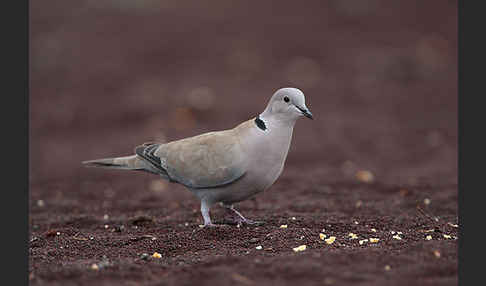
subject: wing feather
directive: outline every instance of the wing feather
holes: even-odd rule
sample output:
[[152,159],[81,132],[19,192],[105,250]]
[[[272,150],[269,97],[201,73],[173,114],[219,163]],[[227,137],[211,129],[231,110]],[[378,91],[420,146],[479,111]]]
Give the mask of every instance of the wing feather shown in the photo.
[[237,139],[230,130],[206,133],[201,135],[180,140],[161,145],[153,152],[154,156],[160,159],[160,165],[167,173],[171,179],[191,188],[210,188],[219,187],[230,184],[243,177],[246,172],[245,156]]

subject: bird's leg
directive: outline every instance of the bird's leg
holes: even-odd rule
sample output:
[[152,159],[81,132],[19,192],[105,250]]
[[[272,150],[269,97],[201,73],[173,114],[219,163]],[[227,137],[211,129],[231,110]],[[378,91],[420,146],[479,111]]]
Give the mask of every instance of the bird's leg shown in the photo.
[[209,213],[209,210],[211,205],[212,204],[207,201],[203,199],[201,201],[201,213],[203,217],[204,223],[204,225],[201,225],[199,226],[200,228],[193,231],[193,233],[196,233],[205,229],[216,227],[224,227],[225,225],[220,224],[216,224],[212,223]]
[[228,210],[237,215],[236,221],[237,225],[246,224],[253,225],[262,224],[262,222],[255,221],[245,218],[240,212],[236,210],[232,204],[226,204],[222,203],[220,204]]
[[217,226],[211,222],[211,219],[209,213],[210,204],[206,201],[205,200],[201,200],[201,213],[203,217],[204,223],[204,227],[206,227]]

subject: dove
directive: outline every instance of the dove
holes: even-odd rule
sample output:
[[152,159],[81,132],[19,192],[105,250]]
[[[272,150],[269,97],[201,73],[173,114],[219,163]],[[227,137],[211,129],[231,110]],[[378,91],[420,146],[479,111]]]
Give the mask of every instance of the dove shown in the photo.
[[314,118],[305,102],[304,92],[296,88],[287,87],[279,89],[273,94],[263,112],[255,117],[243,122],[231,129],[210,132],[199,135],[165,143],[145,143],[135,148],[134,154],[127,156],[92,160],[81,162],[87,166],[143,171],[155,174],[170,182],[183,185],[201,201],[200,209],[205,226],[218,226],[211,221],[209,210],[212,205],[219,203],[234,215],[238,224],[252,224],[261,223],[245,218],[233,205],[252,197],[273,185],[283,170],[291,142],[294,125],[300,117]]

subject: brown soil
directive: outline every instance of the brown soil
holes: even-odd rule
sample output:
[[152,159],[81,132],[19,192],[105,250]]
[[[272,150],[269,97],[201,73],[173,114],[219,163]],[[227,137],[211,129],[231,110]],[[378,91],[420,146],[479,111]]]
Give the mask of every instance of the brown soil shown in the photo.
[[[223,1],[180,4],[150,1],[56,1],[31,2],[31,125],[30,150],[29,279],[31,285],[308,285],[457,285],[457,276],[457,72],[456,1],[371,1],[365,6],[353,1],[307,1],[299,7],[288,3],[260,2],[251,6]],[[273,91],[282,86],[300,87],[316,120],[299,119],[286,165],[280,179],[266,192],[236,206],[247,218],[265,221],[264,226],[228,226],[202,230],[198,201],[182,186],[160,182],[156,176],[139,172],[82,168],[80,161],[132,153],[133,147],[147,141],[167,141],[231,127],[261,112]],[[217,205],[210,211],[214,220],[223,220],[225,212]],[[337,238],[331,245],[319,238],[320,233]],[[306,251],[294,252],[293,248],[306,244]],[[376,243],[358,241],[368,238],[379,238]]]

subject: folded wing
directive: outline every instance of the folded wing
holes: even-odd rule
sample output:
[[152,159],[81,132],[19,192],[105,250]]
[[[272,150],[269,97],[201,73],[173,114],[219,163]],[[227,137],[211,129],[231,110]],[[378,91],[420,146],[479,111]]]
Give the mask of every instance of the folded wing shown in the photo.
[[224,186],[230,184],[243,177],[246,172],[246,162],[245,157],[237,138],[229,129],[225,131],[212,132],[164,144],[151,144],[143,146],[147,159],[153,165],[160,169],[162,174],[166,176],[171,180],[182,184],[191,188],[212,188]]

